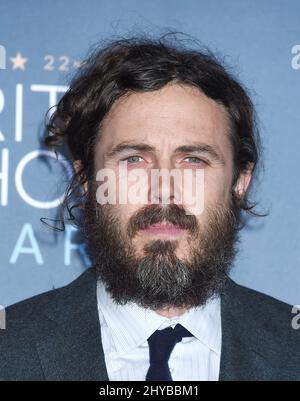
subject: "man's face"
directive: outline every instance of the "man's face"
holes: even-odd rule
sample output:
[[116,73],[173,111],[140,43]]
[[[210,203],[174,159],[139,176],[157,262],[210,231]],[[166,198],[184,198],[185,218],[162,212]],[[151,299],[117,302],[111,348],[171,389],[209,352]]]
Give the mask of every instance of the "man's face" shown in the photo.
[[[204,172],[204,211],[197,215],[189,215],[185,213],[189,206],[183,202],[179,206],[174,205],[175,185],[170,182],[167,206],[161,200],[165,183],[160,182],[158,204],[151,206],[151,179],[147,181],[148,204],[118,204],[119,194],[114,205],[97,206],[98,213],[89,216],[87,225],[95,264],[103,263],[98,258],[100,254],[107,259],[111,258],[111,265],[107,262],[102,276],[116,297],[122,298],[120,285],[115,290],[113,281],[107,282],[118,262],[111,253],[119,253],[127,267],[127,272],[131,277],[132,285],[141,286],[141,275],[143,275],[144,293],[148,292],[147,300],[135,299],[142,304],[151,306],[150,287],[153,295],[154,273],[161,278],[173,271],[177,278],[181,275],[182,288],[176,288],[180,283],[170,277],[165,289],[161,288],[161,301],[153,299],[153,306],[167,305],[167,300],[178,299],[178,305],[184,303],[184,291],[188,292],[187,285],[201,284],[202,273],[207,274],[205,286],[218,266],[224,264],[219,269],[224,274],[233,257],[235,237],[234,220],[235,213],[232,202],[233,153],[229,137],[229,122],[224,108],[193,87],[174,85],[168,85],[160,90],[152,92],[134,93],[115,102],[103,123],[100,136],[95,148],[95,172],[107,168],[114,172],[117,180],[116,188],[124,188],[124,179],[119,176],[120,161],[125,162],[128,170],[141,169],[150,177],[152,169],[180,170],[190,169],[194,178],[198,169]],[[91,211],[97,188],[101,183],[90,183],[90,195],[87,205],[87,213]],[[240,194],[245,191],[250,179],[249,174],[240,177],[236,189]],[[124,299],[134,299],[134,287],[129,291],[123,290]],[[186,301],[192,304],[204,302],[204,299],[186,296]],[[195,275],[188,280],[186,274],[188,270]],[[127,189],[134,184],[126,182]],[[103,248],[107,248],[107,253],[103,254]],[[174,289],[174,298],[170,286]],[[196,188],[191,188],[194,195]],[[139,270],[139,278],[135,274]],[[194,279],[198,276],[198,284]]]

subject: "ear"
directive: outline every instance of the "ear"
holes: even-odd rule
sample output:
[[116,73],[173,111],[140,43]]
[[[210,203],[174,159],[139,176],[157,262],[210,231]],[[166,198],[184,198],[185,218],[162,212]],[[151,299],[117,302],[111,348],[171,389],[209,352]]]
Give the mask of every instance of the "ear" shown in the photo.
[[[82,163],[81,160],[76,160],[73,162],[73,166],[76,173],[81,170],[83,166],[82,167]],[[87,183],[86,181],[83,185],[85,193],[86,191],[87,193],[87,187],[88,189]]]
[[238,199],[242,199],[244,197],[247,190],[250,184],[252,176],[253,167],[253,163],[248,163],[248,165],[247,169],[242,172],[239,177],[235,185],[234,190],[235,194]]

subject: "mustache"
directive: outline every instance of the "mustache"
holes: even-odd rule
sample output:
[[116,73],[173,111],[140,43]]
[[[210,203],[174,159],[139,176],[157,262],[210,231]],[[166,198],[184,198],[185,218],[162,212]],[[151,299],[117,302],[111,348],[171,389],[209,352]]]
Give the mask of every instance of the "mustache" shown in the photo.
[[127,231],[130,238],[131,238],[136,234],[138,230],[142,229],[146,229],[152,225],[161,223],[164,221],[180,227],[180,228],[188,230],[191,234],[195,234],[198,229],[198,223],[196,217],[193,215],[187,214],[183,206],[175,204],[170,204],[163,207],[159,205],[154,205],[146,206],[137,211],[130,219],[128,225]]

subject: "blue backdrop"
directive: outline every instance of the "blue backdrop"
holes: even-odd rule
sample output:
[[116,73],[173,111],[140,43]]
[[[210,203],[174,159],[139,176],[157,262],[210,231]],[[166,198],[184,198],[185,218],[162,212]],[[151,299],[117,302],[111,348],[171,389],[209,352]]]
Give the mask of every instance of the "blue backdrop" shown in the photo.
[[265,160],[265,172],[261,177],[256,196],[264,210],[270,210],[269,217],[256,221],[242,233],[241,247],[232,276],[237,282],[269,294],[292,304],[300,304],[300,252],[299,205],[300,91],[300,0],[150,0],[105,0],[25,1],[11,0],[0,4],[0,220],[1,224],[0,259],[0,304],[6,306],[31,296],[65,284],[76,278],[88,265],[82,245],[76,243],[74,227],[68,226],[65,233],[55,234],[40,222],[40,217],[54,217],[56,208],[70,173],[63,161],[57,162],[48,154],[41,154],[39,141],[43,131],[43,117],[49,106],[55,104],[66,89],[70,78],[91,45],[102,39],[137,31],[137,28],[153,34],[159,33],[166,27],[191,34],[213,50],[221,53],[250,91],[259,114]]

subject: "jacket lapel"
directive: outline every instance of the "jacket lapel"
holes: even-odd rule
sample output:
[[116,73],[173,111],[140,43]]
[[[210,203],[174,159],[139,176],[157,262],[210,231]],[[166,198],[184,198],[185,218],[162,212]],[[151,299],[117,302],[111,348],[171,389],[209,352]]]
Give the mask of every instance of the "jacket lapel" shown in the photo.
[[45,313],[48,319],[52,320],[55,324],[47,336],[38,341],[36,345],[42,367],[46,380],[82,380],[109,381],[108,377],[102,345],[99,319],[97,306],[96,289],[96,280],[93,269],[89,269],[76,280],[68,286],[59,290],[55,302],[48,304]]
[[274,368],[269,361],[268,354],[271,344],[267,341],[268,336],[264,336],[264,333],[260,331],[259,325],[254,321],[252,316],[247,315],[245,308],[239,298],[238,289],[238,285],[229,279],[225,293],[221,297],[222,340],[220,370],[219,381],[246,381],[271,380],[276,376]]

